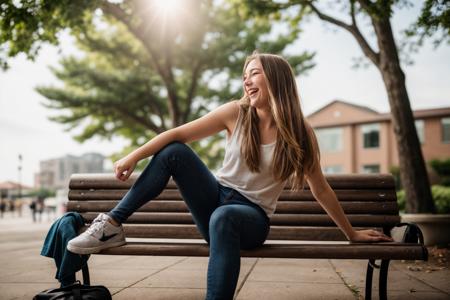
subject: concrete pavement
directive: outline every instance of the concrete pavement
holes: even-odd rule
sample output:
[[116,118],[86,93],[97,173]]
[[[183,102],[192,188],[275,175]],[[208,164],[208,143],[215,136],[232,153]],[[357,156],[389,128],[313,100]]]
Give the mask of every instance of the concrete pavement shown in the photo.
[[[237,300],[252,299],[262,300],[267,299],[362,299],[364,292],[364,285],[366,266],[366,261],[345,260],[270,259],[243,258],[236,296]],[[205,295],[207,258],[181,257],[154,257],[108,256],[93,255],[89,260],[92,284],[101,284],[107,286],[113,295],[113,299],[203,299]],[[0,299],[30,299],[41,290],[59,286],[54,277],[56,271],[53,260],[39,255],[43,240],[52,221],[44,217],[44,223],[32,223],[30,215],[19,218],[7,214],[0,222]],[[436,257],[427,262],[392,262],[389,270],[388,287],[388,299],[450,299],[450,272],[445,257]],[[377,284],[375,279],[373,299],[377,299]],[[375,270],[374,279],[378,274]]]

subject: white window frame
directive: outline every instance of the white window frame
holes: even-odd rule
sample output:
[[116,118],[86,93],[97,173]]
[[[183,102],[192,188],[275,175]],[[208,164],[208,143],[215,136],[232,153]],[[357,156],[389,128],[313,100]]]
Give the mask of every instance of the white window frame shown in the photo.
[[[323,153],[330,153],[341,152],[343,149],[343,128],[341,127],[332,127],[328,128],[321,128],[315,129],[315,132],[318,140],[320,151]],[[334,136],[337,136],[336,141],[335,147],[331,146],[330,138]]]
[[322,167],[323,173],[330,174],[342,174],[343,172],[343,166],[341,165],[330,165]]
[[425,142],[425,123],[423,119],[417,119],[419,120],[415,120],[415,126],[416,130],[419,140],[420,144],[424,144]]

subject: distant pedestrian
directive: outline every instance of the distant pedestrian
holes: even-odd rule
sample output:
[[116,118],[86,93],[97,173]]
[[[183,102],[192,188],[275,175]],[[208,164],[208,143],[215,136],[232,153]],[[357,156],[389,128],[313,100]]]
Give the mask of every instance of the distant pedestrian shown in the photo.
[[13,199],[9,201],[9,211],[10,211],[12,216],[14,216],[15,208],[15,200]]
[[38,214],[39,222],[43,221],[42,220],[42,216],[45,206],[45,198],[41,196],[38,196],[36,206],[36,210]]
[[6,205],[3,199],[1,200],[0,201],[0,218],[3,218],[4,213],[6,209]]
[[34,224],[36,221],[36,213],[37,201],[35,200],[33,200],[30,204],[29,206],[32,213],[32,218]]

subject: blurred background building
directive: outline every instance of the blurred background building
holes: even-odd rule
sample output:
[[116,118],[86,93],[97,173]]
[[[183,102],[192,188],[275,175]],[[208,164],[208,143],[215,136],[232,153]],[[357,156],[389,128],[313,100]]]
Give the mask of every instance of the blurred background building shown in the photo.
[[[311,114],[307,117],[317,136],[321,152],[321,162],[324,173],[388,173],[399,164],[397,149],[391,115],[390,113],[380,113],[367,107],[353,104],[339,100],[335,100]],[[447,159],[450,155],[450,107],[442,107],[444,108],[417,110],[413,111],[417,131],[425,162],[434,159]]]
[[55,190],[60,189],[66,189],[71,175],[75,173],[102,173],[105,171],[104,164],[105,158],[103,155],[96,153],[87,153],[80,156],[67,155],[63,157],[46,160],[40,162],[40,169],[39,173],[35,174],[35,187]]

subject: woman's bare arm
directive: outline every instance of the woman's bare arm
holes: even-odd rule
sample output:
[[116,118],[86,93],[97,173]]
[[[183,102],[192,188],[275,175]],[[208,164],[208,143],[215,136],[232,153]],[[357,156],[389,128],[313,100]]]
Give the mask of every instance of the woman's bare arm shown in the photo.
[[117,178],[124,181],[129,178],[135,167],[137,162],[154,154],[168,144],[175,141],[186,143],[201,139],[215,134],[225,129],[229,129],[232,125],[237,117],[239,107],[236,101],[232,101],[221,106],[200,118],[175,128],[166,131],[158,135],[123,158],[117,161],[114,165],[115,173]]
[[350,241],[391,241],[393,239],[375,230],[361,230],[355,231],[346,216],[338,200],[335,193],[331,188],[325,178],[320,168],[320,164],[317,164],[313,171],[306,176],[307,181],[312,193],[315,198]]

